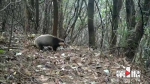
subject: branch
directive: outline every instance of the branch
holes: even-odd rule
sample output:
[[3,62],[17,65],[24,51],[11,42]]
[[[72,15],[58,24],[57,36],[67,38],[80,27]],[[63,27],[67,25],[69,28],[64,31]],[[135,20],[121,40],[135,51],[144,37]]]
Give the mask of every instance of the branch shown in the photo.
[[6,6],[0,10],[0,12],[4,10],[9,6],[12,4],[14,4],[22,1],[20,0],[19,1],[13,2],[11,2]]

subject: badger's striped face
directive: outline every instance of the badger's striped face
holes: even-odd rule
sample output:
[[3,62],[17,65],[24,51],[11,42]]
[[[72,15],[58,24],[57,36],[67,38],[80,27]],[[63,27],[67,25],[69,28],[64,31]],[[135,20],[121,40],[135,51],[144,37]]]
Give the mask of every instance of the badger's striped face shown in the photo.
[[60,47],[61,46],[64,46],[66,44],[63,42],[59,42]]

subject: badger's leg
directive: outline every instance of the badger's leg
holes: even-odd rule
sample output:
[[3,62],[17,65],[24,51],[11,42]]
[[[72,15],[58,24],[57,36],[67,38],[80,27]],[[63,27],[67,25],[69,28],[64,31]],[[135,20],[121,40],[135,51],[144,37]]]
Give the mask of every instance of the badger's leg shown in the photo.
[[45,48],[41,45],[39,45],[40,50],[43,50]]
[[53,47],[49,46],[48,47],[49,52],[51,50],[53,50]]
[[56,51],[58,46],[53,46],[53,50]]

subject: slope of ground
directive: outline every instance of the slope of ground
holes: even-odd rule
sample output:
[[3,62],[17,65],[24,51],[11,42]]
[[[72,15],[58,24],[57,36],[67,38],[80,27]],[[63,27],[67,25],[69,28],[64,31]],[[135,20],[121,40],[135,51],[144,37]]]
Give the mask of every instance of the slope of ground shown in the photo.
[[39,50],[32,47],[26,48],[23,47],[27,41],[25,42],[21,39],[20,38],[18,43],[17,43],[21,48],[11,50],[1,57],[1,66],[3,66],[0,71],[1,71],[0,77],[1,84],[127,84],[131,83],[133,84],[142,83],[146,84],[145,80],[150,80],[147,76],[143,76],[141,72],[139,77],[135,78],[119,77],[115,76],[119,74],[124,74],[125,76],[125,73],[121,73],[121,71],[125,71],[127,66],[132,66],[132,70],[139,70],[140,72],[144,71],[136,65],[132,65],[127,62],[123,57],[107,54],[109,53],[105,51],[101,52],[100,50],[93,50],[87,47],[79,46],[70,46],[67,48],[61,48],[56,51],[57,52],[49,51],[39,51]]

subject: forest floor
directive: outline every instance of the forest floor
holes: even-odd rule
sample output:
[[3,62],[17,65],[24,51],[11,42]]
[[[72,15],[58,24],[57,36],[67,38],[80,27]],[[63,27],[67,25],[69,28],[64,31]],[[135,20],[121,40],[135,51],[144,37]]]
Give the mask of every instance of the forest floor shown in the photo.
[[[12,47],[16,47],[11,49],[10,50],[10,51],[1,56],[0,55],[1,63],[0,61],[1,66],[0,75],[0,84],[139,84],[147,84],[149,83],[145,81],[150,79],[147,75],[146,77],[144,73],[140,73],[140,77],[117,77],[118,76],[124,76],[128,74],[126,71],[127,67],[131,67],[132,65],[132,70],[143,72],[143,69],[137,65],[128,63],[122,55],[122,54],[118,55],[117,53],[115,54],[110,54],[109,55],[108,50],[104,51],[96,50],[92,50],[91,48],[80,46],[71,46],[71,45],[66,48],[61,48],[54,52],[55,51],[39,51],[38,49],[31,47],[26,48],[24,47],[28,42],[28,40],[24,40],[22,37],[18,37],[17,41],[12,41]],[[139,76],[139,74],[135,74],[137,75]]]

